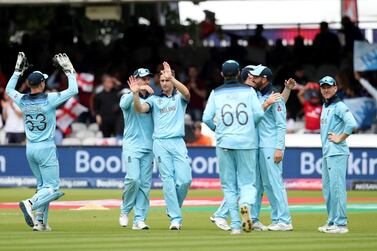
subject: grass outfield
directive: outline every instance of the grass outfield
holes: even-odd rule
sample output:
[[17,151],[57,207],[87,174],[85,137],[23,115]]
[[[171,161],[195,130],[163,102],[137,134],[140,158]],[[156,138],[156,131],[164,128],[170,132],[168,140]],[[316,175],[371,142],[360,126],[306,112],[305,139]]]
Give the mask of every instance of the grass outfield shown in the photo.
[[[134,231],[129,228],[121,228],[118,224],[119,209],[114,209],[103,211],[80,211],[64,209],[50,210],[49,225],[53,228],[53,232],[34,232],[26,225],[19,209],[0,209],[0,250],[109,250],[151,250],[155,251],[178,250],[214,250],[218,251],[243,250],[355,250],[377,250],[377,210],[370,210],[364,211],[352,210],[348,211],[350,233],[342,235],[330,235],[317,232],[316,228],[326,221],[326,213],[323,209],[319,211],[303,210],[291,210],[294,228],[294,232],[258,232],[246,233],[240,236],[232,236],[226,232],[217,229],[208,219],[215,207],[184,207],[184,230],[177,232],[168,230],[169,223],[162,207],[151,208],[147,224],[151,225],[151,230],[145,231]],[[96,190],[79,189],[73,190],[65,189],[66,195],[60,200],[119,199],[121,192],[117,190]],[[0,202],[16,202],[32,195],[34,191],[31,189],[13,188],[11,189],[0,189]],[[370,203],[376,205],[377,192],[349,192],[348,196],[353,203],[361,204]],[[222,197],[221,192],[216,190],[191,190],[189,196],[195,198]],[[288,198],[300,197],[316,198],[321,196],[320,191],[289,191]],[[267,207],[263,207],[261,218],[265,224],[269,224],[269,212]],[[153,190],[151,198],[162,198],[161,190]],[[354,198],[371,198],[355,202]]]

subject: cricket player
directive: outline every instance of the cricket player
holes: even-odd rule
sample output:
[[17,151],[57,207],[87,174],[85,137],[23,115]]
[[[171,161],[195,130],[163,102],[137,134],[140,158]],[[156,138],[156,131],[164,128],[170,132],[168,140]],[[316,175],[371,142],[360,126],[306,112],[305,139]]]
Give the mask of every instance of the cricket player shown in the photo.
[[[256,167],[256,179],[255,186],[257,191],[256,200],[255,204],[251,206],[252,230],[259,231],[267,231],[268,229],[265,225],[260,222],[259,217],[264,190],[260,172],[260,166],[257,160]],[[268,100],[261,104],[264,111],[272,104],[278,101],[282,97],[285,103],[288,99],[291,91],[295,86],[297,81],[291,78],[285,81],[285,87],[281,95],[274,94],[269,96]],[[217,225],[220,229],[225,230],[229,230],[230,228],[228,225],[226,220],[229,214],[228,208],[225,205],[225,200],[221,204],[221,205],[217,211],[210,218],[211,221]],[[241,79],[245,84],[250,86],[259,94],[258,90],[253,82],[253,76],[249,73],[258,66],[248,65],[242,69],[240,76]]]
[[181,209],[183,202],[186,197],[192,178],[188,155],[186,145],[183,139],[184,135],[184,117],[186,108],[190,98],[190,92],[183,84],[176,79],[168,63],[164,61],[160,77],[160,82],[162,90],[161,95],[154,95],[146,99],[146,103],[141,103],[139,95],[140,89],[138,85],[131,83],[130,87],[133,94],[135,111],[143,113],[151,112],[154,124],[153,141],[153,151],[163,185],[163,190],[165,201],[167,205],[167,213],[170,219],[170,230],[180,230],[181,228],[183,219]]
[[[121,212],[119,219],[119,224],[123,227],[128,226],[128,215],[134,207],[134,217],[132,229],[137,230],[149,229],[149,226],[145,224],[149,207],[149,201],[152,178],[153,161],[152,144],[153,122],[151,113],[136,113],[133,102],[133,94],[130,92],[125,94],[121,97],[120,104],[123,113],[124,121],[124,131],[122,151],[122,160],[126,168],[127,173],[124,182],[124,189],[122,197]],[[144,68],[139,68],[128,80],[129,86],[134,85],[138,85],[140,90],[139,94],[141,102],[145,103],[145,100],[153,93],[153,89],[149,86],[151,74],[149,70]]]
[[[273,231],[290,231],[294,229],[291,223],[291,217],[289,212],[287,195],[282,176],[282,162],[285,145],[286,123],[286,108],[283,99],[275,103],[266,111],[264,116],[258,126],[259,148],[259,165],[264,190],[266,191],[271,207],[271,212],[272,224],[268,225],[268,230]],[[273,92],[271,80],[273,75],[271,70],[265,66],[260,65],[249,72],[253,77],[253,83],[258,89],[260,93],[259,99],[261,103],[265,102]]]
[[[27,224],[35,231],[47,231],[52,230],[47,226],[48,216],[48,208],[50,202],[59,198],[65,194],[59,191],[59,165],[57,155],[57,150],[54,141],[54,136],[56,124],[56,107],[78,93],[75,71],[71,62],[66,54],[58,54],[54,56],[53,60],[65,73],[68,78],[68,87],[65,91],[45,94],[44,90],[46,83],[47,75],[36,70],[28,76],[27,81],[31,91],[30,94],[22,94],[15,90],[16,85],[19,78],[23,73],[26,68],[27,60],[24,53],[19,52],[14,73],[8,83],[5,91],[20,108],[23,114],[25,125],[25,130],[27,139],[26,154],[30,167],[37,180],[37,192],[33,197],[20,202],[19,205]],[[36,210],[37,217],[35,223],[33,211]]]
[[[203,116],[203,122],[216,133],[216,152],[219,162],[221,183],[224,194],[224,204],[228,208],[231,219],[231,234],[241,234],[241,225],[245,232],[250,232],[252,223],[250,219],[250,205],[254,205],[256,196],[255,181],[255,169],[258,144],[257,139],[256,125],[261,119],[264,113],[258,100],[255,90],[237,80],[240,74],[238,62],[231,60],[223,62],[222,69],[222,75],[224,79],[224,84],[212,91],[208,100]],[[239,213],[241,211],[242,219],[242,226]],[[217,120],[215,125],[214,119]]]
[[350,135],[357,124],[349,109],[337,96],[337,85],[335,80],[331,76],[326,76],[319,81],[321,93],[325,101],[321,116],[321,128],[320,126],[323,157],[322,168],[322,187],[328,215],[327,223],[317,229],[321,232],[328,233],[348,233],[346,210],[346,172],[348,159],[350,152],[345,139]]

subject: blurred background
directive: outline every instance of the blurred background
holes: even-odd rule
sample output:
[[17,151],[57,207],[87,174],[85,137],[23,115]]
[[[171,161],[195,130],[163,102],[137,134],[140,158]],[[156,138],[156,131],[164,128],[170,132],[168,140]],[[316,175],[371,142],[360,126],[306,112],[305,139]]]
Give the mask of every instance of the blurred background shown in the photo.
[[[25,139],[22,114],[5,94],[4,89],[14,70],[17,53],[23,50],[33,67],[25,75],[37,69],[49,75],[46,91],[60,91],[67,87],[66,76],[52,67],[52,55],[66,51],[75,66],[80,91],[79,95],[61,106],[57,113],[56,144],[71,146],[118,146],[122,144],[123,126],[123,117],[118,105],[121,95],[128,90],[127,79],[138,67],[148,68],[154,75],[150,84],[157,93],[160,89],[158,75],[162,67],[162,61],[168,61],[176,73],[177,78],[189,87],[192,97],[186,113],[186,140],[197,174],[206,173],[208,178],[217,176],[213,147],[207,152],[196,151],[195,146],[215,146],[214,134],[201,123],[201,116],[211,90],[222,84],[221,65],[225,60],[232,59],[237,60],[241,66],[263,64],[271,68],[274,74],[273,84],[277,92],[284,88],[284,80],[293,77],[299,85],[293,90],[287,103],[287,147],[302,147],[298,152],[287,151],[285,162],[297,163],[296,174],[284,176],[293,178],[297,176],[320,177],[319,127],[322,102],[317,81],[325,75],[333,76],[337,81],[340,97],[350,108],[358,123],[357,135],[350,137],[350,147],[370,147],[366,149],[355,150],[349,174],[377,180],[375,172],[377,132],[376,125],[377,73],[377,0],[264,0],[236,1],[174,1],[78,0],[0,0],[0,145],[0,174],[12,176],[5,167],[20,165],[12,162],[15,151],[24,150]],[[68,176],[89,172],[100,173],[105,172],[108,177],[120,170],[124,172],[120,163],[120,147],[116,148],[117,159],[111,159],[113,148],[97,148],[78,148],[72,154],[68,148],[59,148],[63,153],[63,161],[73,161],[66,164],[75,168]],[[26,94],[28,90],[23,77],[16,88]],[[21,166],[27,166],[25,159]]]

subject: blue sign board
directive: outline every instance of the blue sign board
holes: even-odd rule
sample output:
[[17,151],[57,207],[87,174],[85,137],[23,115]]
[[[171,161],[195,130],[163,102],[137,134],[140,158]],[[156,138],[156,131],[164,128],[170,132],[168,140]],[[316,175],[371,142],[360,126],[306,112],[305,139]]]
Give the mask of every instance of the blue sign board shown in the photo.
[[[62,187],[119,187],[123,187],[123,181],[126,171],[121,159],[121,147],[101,147],[59,146],[58,150],[60,166],[60,175],[62,182]],[[0,146],[0,186],[32,186],[36,184],[28,164],[25,153],[25,146]],[[322,155],[321,148],[287,148],[285,152],[283,167],[283,177],[286,179],[310,179],[321,178],[321,171]],[[351,154],[348,161],[347,178],[349,180],[372,181],[377,180],[376,165],[377,167],[377,152],[375,148],[351,148]],[[211,147],[193,147],[188,149],[192,170],[192,175],[194,179],[213,179],[219,177],[219,172],[218,161],[215,155],[215,149]],[[154,165],[153,174],[154,181],[158,182],[158,170]]]

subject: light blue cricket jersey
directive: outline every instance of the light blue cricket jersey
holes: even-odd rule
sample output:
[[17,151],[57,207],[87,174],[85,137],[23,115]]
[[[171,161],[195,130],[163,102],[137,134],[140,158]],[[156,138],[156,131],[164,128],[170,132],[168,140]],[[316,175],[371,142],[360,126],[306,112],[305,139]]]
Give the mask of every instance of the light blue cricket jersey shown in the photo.
[[338,144],[328,141],[328,133],[334,133],[339,136],[344,133],[348,134],[348,135],[352,134],[352,130],[357,127],[357,122],[347,106],[337,98],[335,97],[333,101],[327,107],[324,103],[321,115],[321,128],[320,126],[321,136],[323,157],[338,155],[349,155],[349,149],[345,140]]
[[[266,110],[264,115],[261,121],[258,126],[259,142],[259,148],[272,148],[284,150],[285,146],[286,122],[286,109],[284,101],[281,98],[279,101],[273,104]],[[269,84],[265,89],[260,91],[259,96],[260,103],[263,104],[273,92],[272,84]]]
[[23,94],[15,90],[16,85],[20,75],[18,73],[14,73],[8,83],[6,89],[7,94],[19,107],[22,111],[25,125],[25,131],[28,142],[33,143],[45,141],[53,141],[54,139],[56,124],[56,107],[78,93],[78,88],[76,78],[76,74],[72,74],[68,75],[68,89],[61,92],[30,94]]
[[[151,112],[145,113],[137,113],[134,108],[133,95],[131,92],[125,94],[121,97],[120,104],[123,113],[124,121],[123,145],[123,149],[143,149],[152,150],[152,144],[153,122]],[[145,99],[140,95],[140,102],[144,104]],[[148,96],[144,97],[147,98]]]
[[178,91],[174,90],[172,96],[169,97],[162,93],[162,91],[160,95],[154,95],[145,100],[149,104],[152,114],[154,125],[153,139],[164,139],[178,137],[184,137],[185,133],[184,119],[187,106],[188,103]]
[[[216,134],[217,146],[228,149],[257,149],[258,145],[256,125],[261,119],[264,113],[262,109],[254,89],[247,85],[240,83],[236,80],[226,80],[223,85],[217,88],[212,91],[203,114],[203,122],[209,126]],[[217,121],[215,126],[214,119],[215,117]]]

